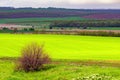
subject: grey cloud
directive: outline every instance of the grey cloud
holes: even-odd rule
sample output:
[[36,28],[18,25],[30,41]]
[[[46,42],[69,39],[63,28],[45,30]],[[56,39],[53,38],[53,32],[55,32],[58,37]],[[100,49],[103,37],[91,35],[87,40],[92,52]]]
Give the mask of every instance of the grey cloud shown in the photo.
[[115,8],[119,9],[120,8],[119,4],[120,6],[120,0],[0,0],[0,6],[6,6],[21,7],[37,7],[35,8],[40,7],[54,7],[69,8]]

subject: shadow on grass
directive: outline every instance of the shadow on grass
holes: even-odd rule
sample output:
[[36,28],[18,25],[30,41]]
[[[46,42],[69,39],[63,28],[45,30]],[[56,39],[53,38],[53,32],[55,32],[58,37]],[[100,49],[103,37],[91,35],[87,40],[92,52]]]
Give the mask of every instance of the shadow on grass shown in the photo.
[[21,69],[22,70],[16,70],[15,68],[14,73],[22,72],[27,73],[31,73],[32,72],[32,73],[36,72],[40,72],[47,71],[51,69],[53,69],[57,66],[49,64],[44,66],[38,70],[35,71],[25,71]]
[[52,69],[56,67],[56,65],[52,64],[49,64],[45,65],[42,69],[41,67],[40,71],[46,71]]

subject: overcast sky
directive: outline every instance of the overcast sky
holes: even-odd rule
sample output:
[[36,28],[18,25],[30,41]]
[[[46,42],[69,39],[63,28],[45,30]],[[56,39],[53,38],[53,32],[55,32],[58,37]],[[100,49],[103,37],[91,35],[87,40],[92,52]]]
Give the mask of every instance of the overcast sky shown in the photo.
[[0,0],[0,6],[2,7],[6,7],[4,6],[9,7],[17,7],[15,8],[22,7],[32,7],[36,8],[41,7],[52,7],[67,8],[79,8],[77,9],[83,8],[87,8],[88,10],[88,8],[92,9],[96,8],[95,9],[97,8],[102,9],[120,9],[120,0]]

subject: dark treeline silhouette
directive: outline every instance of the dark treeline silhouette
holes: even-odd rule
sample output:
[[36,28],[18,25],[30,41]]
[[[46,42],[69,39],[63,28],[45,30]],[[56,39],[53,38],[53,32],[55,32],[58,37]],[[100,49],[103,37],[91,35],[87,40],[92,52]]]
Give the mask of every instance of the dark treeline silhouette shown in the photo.
[[70,10],[77,11],[88,11],[89,13],[89,11],[102,12],[114,12],[112,13],[118,12],[119,14],[120,10],[120,9],[75,9],[61,8],[52,7],[44,8],[39,8],[25,7],[20,8],[8,7],[0,7],[0,10],[46,10],[44,9],[49,10],[61,10],[72,11]]
[[120,21],[118,20],[108,20],[110,21],[104,20],[95,20],[91,21],[56,21],[51,23],[50,26],[51,27],[75,27],[80,28],[81,27],[85,28],[90,27],[120,27]]

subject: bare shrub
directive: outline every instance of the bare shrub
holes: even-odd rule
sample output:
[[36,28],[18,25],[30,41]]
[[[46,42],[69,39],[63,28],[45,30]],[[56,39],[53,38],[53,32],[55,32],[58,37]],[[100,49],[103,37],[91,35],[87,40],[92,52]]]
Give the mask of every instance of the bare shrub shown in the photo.
[[36,43],[32,43],[26,46],[22,49],[22,54],[20,58],[18,60],[17,65],[16,63],[17,68],[16,66],[17,70],[23,70],[27,72],[32,71],[37,71],[41,69],[42,67],[43,69],[43,65],[49,63],[51,59],[49,57],[44,50],[44,46],[43,45],[39,45]]

